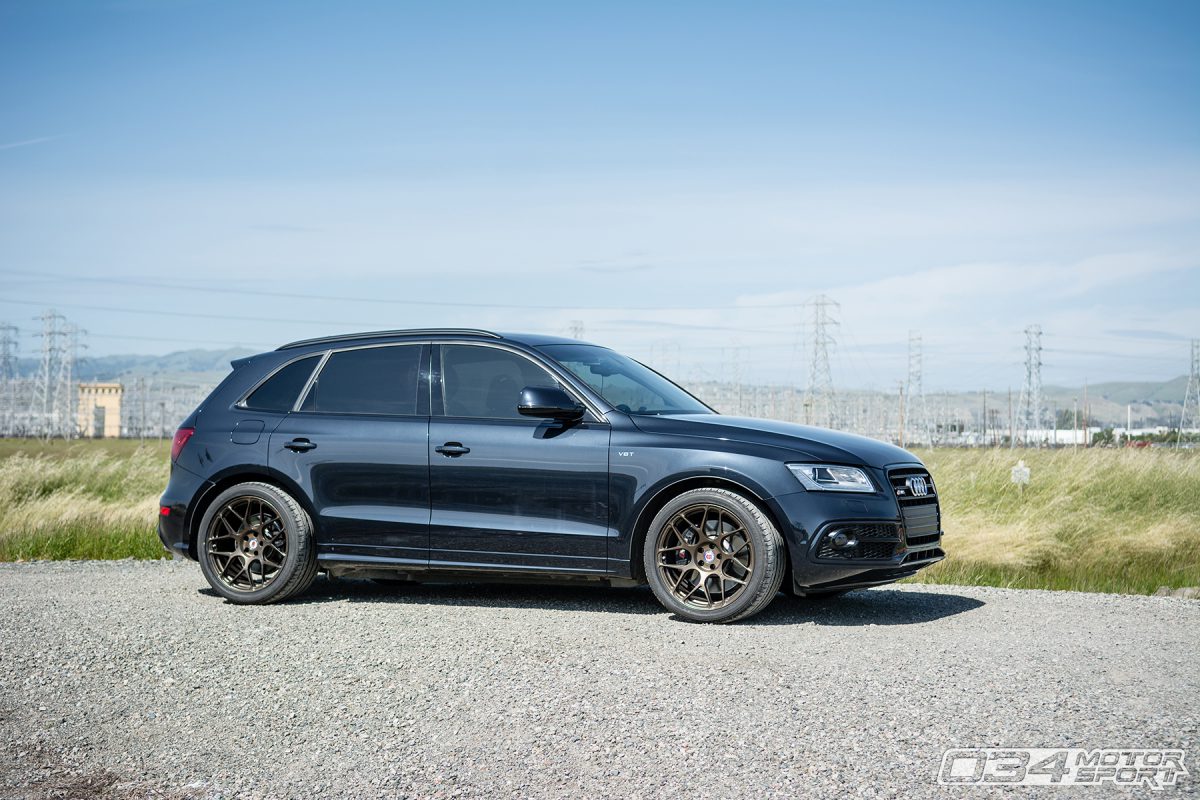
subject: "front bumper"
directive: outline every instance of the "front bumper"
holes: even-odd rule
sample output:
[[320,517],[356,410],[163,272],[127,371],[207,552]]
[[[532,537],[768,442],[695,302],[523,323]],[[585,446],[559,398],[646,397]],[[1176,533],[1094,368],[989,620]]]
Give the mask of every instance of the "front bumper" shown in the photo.
[[[799,595],[815,594],[891,583],[913,575],[921,569],[942,560],[940,508],[935,499],[916,505],[902,505],[886,490],[870,495],[855,495],[801,491],[773,498],[771,503],[784,529],[790,556],[792,592]],[[828,544],[828,535],[837,529],[861,532],[861,546],[846,552],[832,551]],[[891,487],[887,474],[881,471],[876,476],[884,487]]]

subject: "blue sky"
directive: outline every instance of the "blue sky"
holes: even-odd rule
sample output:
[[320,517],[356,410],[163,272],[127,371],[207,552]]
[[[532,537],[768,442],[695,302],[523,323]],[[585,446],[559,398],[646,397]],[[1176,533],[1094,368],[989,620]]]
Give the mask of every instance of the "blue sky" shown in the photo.
[[923,335],[928,389],[1020,386],[1023,327],[1039,322],[1046,331],[1046,382],[1168,379],[1186,370],[1187,338],[1200,335],[1200,6],[1195,3],[438,3],[239,3],[129,0],[104,3],[7,2],[0,12],[0,317],[31,333],[39,309],[52,304],[88,330],[89,353],[150,352],[234,343],[265,348],[289,339],[356,328],[460,325],[556,332],[581,319],[588,337],[693,377],[726,375],[736,361],[746,379],[804,380],[802,301],[822,291],[841,303],[834,378],[842,384],[885,388],[904,376],[908,330]]

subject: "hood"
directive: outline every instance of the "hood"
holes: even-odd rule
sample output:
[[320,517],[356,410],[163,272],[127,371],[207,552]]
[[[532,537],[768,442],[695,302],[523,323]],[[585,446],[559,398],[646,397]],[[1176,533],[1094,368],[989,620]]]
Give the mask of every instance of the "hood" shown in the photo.
[[799,458],[813,461],[847,464],[860,464],[879,468],[900,463],[921,463],[918,458],[902,448],[874,439],[827,429],[763,419],[733,417],[715,414],[630,416],[635,425],[645,432],[730,440],[793,450]]

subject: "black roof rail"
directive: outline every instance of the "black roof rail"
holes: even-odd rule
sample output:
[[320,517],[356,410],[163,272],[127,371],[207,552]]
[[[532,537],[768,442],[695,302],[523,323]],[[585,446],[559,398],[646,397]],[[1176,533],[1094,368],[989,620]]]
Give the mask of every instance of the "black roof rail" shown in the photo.
[[464,335],[479,336],[497,339],[503,338],[498,334],[487,330],[467,328],[426,328],[424,329],[404,329],[355,333],[313,338],[291,342],[278,347],[279,351],[317,344],[330,344],[347,341],[367,339],[389,338],[399,336],[451,335]]

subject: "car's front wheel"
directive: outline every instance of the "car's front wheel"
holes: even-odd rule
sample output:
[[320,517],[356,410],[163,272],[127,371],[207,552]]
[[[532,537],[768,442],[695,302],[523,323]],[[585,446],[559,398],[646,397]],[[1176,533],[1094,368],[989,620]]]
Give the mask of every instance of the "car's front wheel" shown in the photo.
[[765,608],[779,591],[785,570],[785,551],[782,538],[772,522],[755,503],[737,492],[712,487],[686,491],[667,503],[652,520],[645,542],[643,561],[646,577],[656,597],[667,609],[688,620],[702,622],[731,622],[749,617]]
[[213,589],[232,602],[242,604],[262,604],[280,601],[307,589],[315,579],[317,566],[311,521],[308,515],[290,495],[271,485],[255,482],[248,482],[231,487],[220,494],[209,506],[201,520],[197,553],[203,574]]

